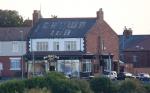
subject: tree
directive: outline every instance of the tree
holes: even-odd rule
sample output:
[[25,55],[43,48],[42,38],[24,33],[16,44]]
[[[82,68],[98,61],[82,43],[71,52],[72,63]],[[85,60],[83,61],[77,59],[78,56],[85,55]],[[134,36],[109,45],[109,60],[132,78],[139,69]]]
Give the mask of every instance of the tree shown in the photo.
[[11,27],[22,26],[23,24],[23,20],[22,16],[19,15],[17,11],[13,10],[0,10],[0,27]]

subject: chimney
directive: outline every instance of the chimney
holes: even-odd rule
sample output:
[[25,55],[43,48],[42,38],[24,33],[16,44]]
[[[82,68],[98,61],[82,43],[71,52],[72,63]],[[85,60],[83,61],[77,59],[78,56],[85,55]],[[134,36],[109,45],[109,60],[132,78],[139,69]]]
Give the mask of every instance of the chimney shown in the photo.
[[102,20],[104,19],[104,16],[102,8],[100,8],[98,12],[97,10],[97,19]]
[[123,35],[127,37],[132,35],[132,30],[133,29],[129,28],[127,30],[126,25],[123,32]]
[[36,24],[41,17],[41,11],[37,10],[34,10],[33,15],[33,26]]

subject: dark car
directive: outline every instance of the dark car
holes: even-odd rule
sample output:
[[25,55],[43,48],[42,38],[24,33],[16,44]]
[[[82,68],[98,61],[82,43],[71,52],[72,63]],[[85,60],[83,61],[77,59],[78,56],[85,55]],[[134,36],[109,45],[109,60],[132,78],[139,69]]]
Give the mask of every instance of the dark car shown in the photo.
[[136,78],[132,73],[126,72],[120,72],[117,76],[117,80],[125,80],[127,78]]
[[126,77],[124,73],[122,72],[121,72],[117,74],[117,80],[125,80],[125,76]]

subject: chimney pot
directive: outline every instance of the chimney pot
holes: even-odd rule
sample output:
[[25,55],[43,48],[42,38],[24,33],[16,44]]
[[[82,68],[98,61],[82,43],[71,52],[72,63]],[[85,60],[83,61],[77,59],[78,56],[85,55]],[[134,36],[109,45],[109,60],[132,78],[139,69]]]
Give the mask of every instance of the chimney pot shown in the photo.
[[127,37],[132,35],[132,29],[130,28],[126,28],[126,25],[123,32],[123,35]]

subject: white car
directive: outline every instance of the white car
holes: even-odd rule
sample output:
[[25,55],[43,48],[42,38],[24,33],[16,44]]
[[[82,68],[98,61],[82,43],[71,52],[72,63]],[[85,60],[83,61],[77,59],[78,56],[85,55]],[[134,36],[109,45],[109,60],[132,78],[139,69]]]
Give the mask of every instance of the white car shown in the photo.
[[150,79],[150,75],[147,73],[139,73],[137,76],[138,79],[143,80],[149,80]]
[[104,77],[108,77],[108,78],[112,79],[112,80],[117,78],[117,72],[115,71],[104,71],[103,75]]

